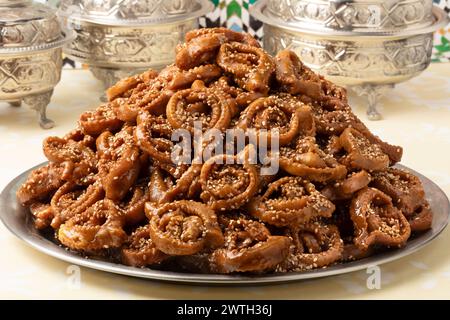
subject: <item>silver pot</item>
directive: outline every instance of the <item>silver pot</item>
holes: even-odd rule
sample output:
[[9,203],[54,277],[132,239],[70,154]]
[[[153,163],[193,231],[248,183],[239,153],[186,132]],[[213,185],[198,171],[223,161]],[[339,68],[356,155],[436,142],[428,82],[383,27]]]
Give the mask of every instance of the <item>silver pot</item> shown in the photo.
[[106,88],[109,87],[123,77],[140,72],[149,68],[160,69],[173,62],[174,58],[176,45],[184,40],[185,33],[198,27],[198,18],[206,13],[211,11],[213,7],[209,0],[137,0],[133,1],[113,0],[62,0],[60,7],[60,13],[64,18],[68,26],[74,29],[78,37],[64,49],[65,54],[74,59],[88,64],[93,74],[103,82]]
[[74,39],[73,33],[62,29],[55,11],[44,5],[25,0],[0,0],[0,100],[8,102],[13,106],[19,106],[23,102],[38,112],[40,127],[47,129],[54,126],[54,122],[46,117],[46,108],[50,101],[54,87],[60,80],[62,64],[62,46]]
[[289,23],[294,24],[299,28],[315,30],[323,30],[328,29],[331,31],[342,30],[356,32],[391,32],[408,29],[417,29],[429,26],[434,23],[434,18],[432,12],[433,0],[427,0],[337,0],[268,0],[265,14],[268,17],[277,18]]
[[[433,32],[447,24],[449,19],[443,10],[432,6],[432,1],[424,0],[410,1],[348,1],[304,1],[284,0],[277,2],[273,0],[268,2],[261,0],[253,7],[251,14],[264,23],[264,47],[272,54],[287,48],[296,52],[305,64],[335,82],[348,87],[369,99],[367,113],[370,120],[379,120],[381,116],[376,107],[380,97],[397,83],[407,80],[418,75],[430,65],[433,43]],[[298,4],[286,7],[287,2]],[[296,6],[301,6],[301,10]]]

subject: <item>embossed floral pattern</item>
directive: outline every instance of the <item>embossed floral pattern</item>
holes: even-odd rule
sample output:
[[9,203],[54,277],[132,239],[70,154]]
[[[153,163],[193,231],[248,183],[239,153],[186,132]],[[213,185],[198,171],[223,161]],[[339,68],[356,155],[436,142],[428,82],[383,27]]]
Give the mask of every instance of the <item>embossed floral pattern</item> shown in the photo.
[[[249,13],[249,7],[259,0],[210,0],[215,6],[215,10],[204,17],[200,18],[200,25],[205,27],[224,26],[237,31],[243,30],[261,39],[263,35],[262,23],[253,18]],[[367,9],[360,9],[350,6],[340,12],[336,17],[335,23],[346,24],[355,19],[362,25],[369,23],[389,23],[393,25],[403,22],[412,23],[416,21],[423,9],[418,1],[411,9],[404,10],[404,5],[397,5],[394,14],[387,19],[382,18],[390,9],[381,8],[382,15],[380,20],[376,19],[370,19],[371,16]],[[313,18],[323,21],[330,17],[331,12],[323,7],[325,5],[308,6],[303,3],[313,2],[311,1],[293,1],[300,4],[289,7],[283,6],[283,1],[272,1],[272,9],[279,12],[284,16],[297,16],[302,15],[307,20]],[[434,39],[433,56],[433,62],[441,61],[443,62],[450,61],[450,25],[436,32]],[[450,13],[450,0],[433,0],[434,3],[445,10]],[[47,2],[56,6],[59,0],[37,0],[41,2]],[[179,1],[181,9],[190,1]],[[150,11],[151,7],[150,4],[156,1],[148,0]],[[75,66],[75,63],[71,62],[66,64]],[[410,3],[410,1],[401,1],[401,3],[406,2]],[[325,2],[318,0],[314,2]]]

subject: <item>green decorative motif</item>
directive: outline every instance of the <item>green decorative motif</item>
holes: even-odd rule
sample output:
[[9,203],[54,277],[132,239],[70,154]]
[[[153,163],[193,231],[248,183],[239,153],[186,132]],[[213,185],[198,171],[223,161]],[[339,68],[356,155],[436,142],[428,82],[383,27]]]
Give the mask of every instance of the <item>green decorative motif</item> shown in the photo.
[[235,15],[239,17],[241,17],[241,12],[242,6],[239,4],[234,0],[227,5],[227,17],[229,18]]
[[[432,58],[432,62],[449,62],[450,60],[450,40],[444,35],[443,35],[439,37],[435,37],[434,53]],[[450,37],[450,33],[446,36]]]
[[441,44],[435,46],[435,47],[439,54],[440,53],[450,52],[450,41],[444,36],[443,36],[439,39],[441,39]]

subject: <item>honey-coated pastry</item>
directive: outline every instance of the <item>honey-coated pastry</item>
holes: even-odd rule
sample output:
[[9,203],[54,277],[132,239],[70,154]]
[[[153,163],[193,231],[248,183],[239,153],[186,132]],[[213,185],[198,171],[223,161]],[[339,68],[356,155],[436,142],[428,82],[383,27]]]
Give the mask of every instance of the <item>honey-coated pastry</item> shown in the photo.
[[221,34],[226,37],[228,41],[233,42],[240,42],[246,44],[257,47],[261,47],[258,41],[248,33],[244,33],[238,32],[225,28],[201,28],[203,29],[198,29],[190,31],[186,33],[185,38],[186,42],[189,42],[193,39],[204,35]]
[[124,218],[125,224],[133,226],[137,225],[145,220],[145,213],[144,209],[145,207],[145,203],[150,200],[150,196],[148,184],[147,179],[136,184],[129,193],[128,199],[124,199],[120,205],[121,210]]
[[[356,130],[366,138],[371,144],[378,145],[381,150],[390,158],[390,165],[394,165],[396,163],[401,161],[403,150],[401,147],[389,144],[383,141],[377,136],[371,133],[367,127],[360,121],[352,111],[349,105],[345,103],[332,103],[328,106],[323,106],[316,104],[312,104],[312,109],[318,134],[332,136],[337,135],[341,135],[345,129],[352,128]],[[339,98],[336,99],[340,101]]]
[[168,67],[162,71],[160,75],[151,80],[150,84],[146,85],[147,89],[132,94],[127,98],[118,98],[111,103],[119,119],[128,122],[135,122],[139,113],[144,111],[157,116],[165,113],[166,106],[173,94],[177,90],[189,88],[194,81],[199,80],[209,82],[221,76],[221,69],[216,65],[211,64],[193,68],[189,70],[182,70],[174,66]]
[[372,188],[365,188],[358,192],[352,200],[350,211],[351,218],[354,224],[355,232],[354,242],[357,247],[363,250],[375,244],[391,247],[400,247],[405,245],[411,233],[410,225],[400,210],[393,206],[391,198],[379,190]]
[[239,155],[232,156],[227,154],[214,156],[205,162],[202,167],[200,175],[200,181],[202,190],[201,199],[214,209],[220,211],[236,209],[248,202],[250,198],[254,196],[258,190],[259,186],[258,170],[256,166],[250,162],[250,155],[251,149],[248,145]]
[[285,145],[290,143],[297,135],[300,131],[302,107],[300,103],[288,96],[270,96],[268,97],[260,98],[252,102],[243,112],[238,127],[246,131],[250,129],[256,130],[258,139],[265,139],[269,147],[272,140],[272,130],[276,130],[277,137],[279,145]]
[[290,50],[282,50],[274,57],[268,54],[252,36],[223,28],[212,28],[187,31],[184,44],[177,45],[175,62],[158,72],[151,69],[119,81],[107,91],[108,102],[82,114],[75,129],[61,137],[50,137],[44,140],[43,151],[49,162],[34,170],[17,190],[18,203],[28,208],[37,230],[54,237],[64,247],[86,256],[141,268],[155,268],[166,271],[227,274],[240,273],[250,274],[300,272],[366,258],[383,251],[404,246],[412,235],[429,230],[433,224],[432,203],[428,203],[421,180],[412,173],[393,166],[402,158],[403,148],[385,142],[371,132],[353,112],[349,104],[346,90],[315,73]]
[[52,216],[51,225],[54,229],[58,229],[60,225],[64,223],[72,217],[82,213],[95,203],[104,198],[104,191],[99,182],[97,182],[84,189],[72,182],[67,182],[57,190],[50,201]]
[[213,64],[209,64],[207,65],[203,65],[187,70],[181,70],[174,73],[168,85],[168,89],[173,90],[185,89],[192,85],[197,79],[204,82],[210,82],[215,79],[219,78],[222,74],[222,70],[217,65]]
[[33,171],[28,177],[26,182],[20,186],[16,194],[19,202],[24,206],[28,206],[35,202],[41,201],[46,199],[64,183],[62,176],[64,169],[59,163],[50,163]]
[[233,116],[241,110],[248,106],[251,103],[257,99],[266,95],[259,92],[248,92],[244,90],[239,87],[233,86],[229,77],[223,76],[210,85],[211,88],[217,88],[224,92],[228,95],[227,97],[232,99],[232,103],[236,104],[236,110],[233,110],[232,115]]
[[88,162],[95,166],[95,154],[93,150],[81,143],[56,137],[49,137],[44,140],[43,145],[43,151],[48,160],[57,163],[63,163],[67,161],[70,161],[74,163]]
[[413,214],[408,217],[408,221],[412,232],[422,232],[428,230],[432,227],[433,218],[433,214],[431,210],[430,206],[426,200],[425,200],[423,204],[418,208],[417,208]]
[[230,101],[224,98],[224,95],[218,91],[205,88],[197,89],[188,89],[177,92],[169,101],[166,112],[167,119],[170,125],[175,129],[185,129],[194,134],[195,122],[199,122],[201,124],[203,131],[214,128],[223,131],[229,126],[231,119],[231,111],[234,106],[230,106]]
[[382,191],[391,197],[394,206],[398,208],[408,220],[412,231],[424,231],[431,228],[433,215],[428,202],[425,197],[425,192],[419,178],[408,172],[397,168],[389,168],[385,171],[375,173],[371,186],[372,186]]
[[291,226],[298,226],[306,223],[315,218],[322,217],[331,217],[335,208],[334,204],[319,192],[315,188],[313,184],[299,177],[285,177],[269,184],[265,193],[261,196],[254,197],[248,204],[248,210],[249,214],[262,221],[268,224],[280,227]]
[[249,220],[241,216],[225,219],[225,247],[218,249],[211,254],[210,261],[212,271],[218,273],[247,272],[259,272],[272,270],[281,262],[285,259],[288,254],[290,241],[289,238],[282,236],[273,236],[264,225],[256,221]]
[[151,238],[157,248],[163,252],[170,255],[191,255],[199,252],[205,249],[216,248],[222,246],[224,242],[223,234],[217,221],[217,217],[214,211],[202,203],[184,200],[164,204],[158,207],[154,207],[152,203],[148,202],[145,209],[147,215],[150,220],[150,232]]
[[362,169],[361,171],[357,172],[353,172],[348,175],[347,178],[341,181],[334,182],[326,187],[321,191],[324,196],[332,201],[347,200],[352,198],[353,194],[367,186],[368,186],[371,181],[371,175]]
[[119,130],[123,122],[117,116],[112,107],[111,104],[104,104],[92,111],[86,111],[81,115],[79,120],[79,124],[84,133],[93,136],[97,136],[106,130],[113,131]]
[[124,197],[137,180],[142,164],[143,158],[140,149],[135,145],[133,137],[133,129],[130,127],[124,127],[120,132],[114,135],[105,131],[105,136],[100,136],[97,140],[97,148],[100,152],[100,158],[98,163],[98,167],[100,179],[107,198],[115,201],[119,201]]
[[183,162],[182,159],[178,159],[178,155],[174,155],[174,163],[163,163],[156,160],[153,161],[154,165],[166,172],[175,179],[179,180],[182,176],[188,169],[189,168],[189,164]]
[[415,211],[421,207],[425,200],[425,193],[422,184],[419,179],[419,178],[403,170],[395,168],[389,168],[385,171],[375,173],[371,185],[385,193],[391,197],[394,205],[401,210],[403,214],[407,217],[411,216]]
[[323,94],[319,100],[320,104],[325,108],[337,109],[342,110],[349,108],[348,101],[347,93],[346,89],[331,82],[324,78],[323,76],[319,75],[320,81],[321,86]]
[[187,199],[198,198],[202,189],[201,190],[200,176],[202,165],[194,163],[185,171],[172,187],[167,190],[164,197],[159,201],[163,203],[172,201],[173,199],[185,197],[183,198]]
[[347,168],[343,165],[339,164],[337,160],[330,155],[326,154],[317,144],[314,137],[303,137],[294,142],[294,147],[289,146],[280,148],[280,154],[279,163],[281,168],[292,175],[301,177],[310,180],[320,182],[324,182],[332,180],[339,180],[345,177],[347,173]]
[[358,127],[357,123],[358,123],[357,117],[352,112],[351,108],[347,105],[334,105],[325,107],[321,105],[317,102],[312,104],[312,111],[314,115],[315,122],[317,129],[317,133],[330,136],[336,135],[340,135],[346,128],[353,127],[353,128]]
[[390,161],[390,165],[393,165],[401,161],[403,153],[403,149],[398,146],[389,144],[383,141],[377,136],[371,133],[365,125],[358,119],[359,126],[358,124],[358,129],[370,142],[370,143],[378,145],[385,154],[389,157]]
[[161,163],[172,163],[171,152],[174,144],[171,140],[173,129],[165,118],[153,116],[147,113],[141,113],[137,119],[137,124],[134,136],[136,144],[143,150],[153,159]]
[[340,143],[347,153],[342,160],[347,166],[356,169],[362,169],[370,171],[381,171],[387,169],[389,165],[389,157],[385,154],[383,152],[380,146],[376,144],[371,144],[369,140],[357,130],[348,127],[340,136]]
[[105,199],[97,202],[85,211],[72,217],[59,228],[58,237],[62,244],[72,249],[77,250],[87,251],[87,252],[120,247],[126,241],[127,236],[123,228],[123,219],[116,205],[110,200]]
[[188,70],[196,67],[202,64],[212,62],[215,56],[217,51],[221,46],[224,43],[228,41],[227,37],[222,34],[207,34],[205,35],[200,35],[192,39],[185,44],[178,47],[176,58],[176,64],[180,69]]
[[36,228],[36,229],[40,230],[45,229],[49,227],[54,216],[52,209],[50,204],[38,202],[33,202],[30,206],[30,211],[34,218],[34,224]]
[[73,141],[78,142],[87,147],[93,149],[91,150],[95,150],[95,141],[96,141],[95,137],[88,134],[85,134],[79,125],[77,128],[71,131],[64,136],[63,139],[67,141]]
[[140,153],[138,148],[134,146],[128,146],[114,156],[115,160],[113,164],[109,161],[99,164],[104,169],[100,170],[102,185],[105,191],[107,198],[113,200],[121,200],[126,194],[131,186],[134,184],[138,177],[141,166],[140,161]]
[[276,64],[276,78],[280,86],[280,90],[296,95],[300,95],[302,100],[309,102],[315,102],[325,109],[343,110],[348,106],[347,91],[343,88],[335,85],[321,76],[314,73],[311,69],[304,65],[293,51],[287,50],[283,50],[278,53],[275,58]]
[[149,70],[141,74],[134,75],[120,80],[106,91],[106,96],[107,94],[108,101],[112,101],[121,96],[126,95],[126,93],[136,88],[139,84],[143,83],[146,84],[158,76],[158,72],[154,70],[150,69]]
[[302,94],[312,98],[313,99],[320,99],[324,93],[323,94],[320,81],[320,77],[303,64],[295,53],[289,50],[282,50],[276,56],[276,78],[281,85],[281,89],[292,94]]
[[[166,89],[167,83],[160,80],[155,80],[149,90],[137,92],[138,93],[127,98],[118,98],[111,103],[118,118],[123,121],[134,123],[139,113],[143,111],[155,115],[159,115],[163,114],[166,106],[173,93],[173,91]],[[145,95],[141,93],[145,91]]]
[[269,91],[269,82],[275,70],[275,64],[272,57],[266,53],[263,49],[241,43],[227,43],[222,45],[217,56],[217,62],[220,67],[234,76],[234,80],[238,83],[240,87],[248,91],[266,93]]
[[[174,92],[171,88],[177,86],[188,85],[184,76],[185,72],[173,65],[170,65],[163,69],[158,76],[145,83],[141,83],[133,90],[129,96],[118,98],[111,102],[111,104],[118,118],[126,122],[135,123],[137,117],[140,112],[147,112],[156,116],[164,114],[167,103]],[[193,74],[199,76],[197,72],[192,73]]]
[[199,180],[200,173],[202,165],[198,164],[192,164],[181,176],[179,179],[175,180],[173,176],[158,167],[153,168],[150,179],[149,188],[149,193],[150,201],[158,204],[170,202],[176,199],[180,199],[184,197],[186,199],[193,199],[197,198],[201,191],[201,186]]
[[259,47],[259,43],[252,37],[246,34],[239,33],[225,28],[214,28],[210,29],[201,29],[188,32],[185,37],[186,43],[177,47],[176,64],[180,69],[188,70],[205,63],[213,61],[221,45],[228,42],[240,42],[252,46]]
[[[149,185],[149,201],[150,201],[156,204],[164,203],[168,202],[167,199],[169,198],[167,194],[174,186],[175,182],[173,181],[173,177],[171,176],[159,167],[151,168],[150,180]],[[170,197],[170,200],[174,199]]]
[[314,222],[292,228],[289,233],[293,240],[290,252],[287,258],[277,269],[282,272],[291,271],[299,271],[328,266],[340,260],[342,256],[344,245],[337,228],[333,225],[325,225],[318,222]]
[[363,249],[359,248],[359,247],[352,243],[348,243],[350,244],[345,244],[342,253],[341,260],[342,262],[346,262],[358,260],[366,258],[374,254],[375,250],[374,247],[370,247]]
[[150,226],[149,224],[139,227],[129,236],[125,243],[124,247],[121,251],[121,261],[126,265],[138,267],[143,267],[160,263],[170,257],[158,249],[157,249],[150,235]]

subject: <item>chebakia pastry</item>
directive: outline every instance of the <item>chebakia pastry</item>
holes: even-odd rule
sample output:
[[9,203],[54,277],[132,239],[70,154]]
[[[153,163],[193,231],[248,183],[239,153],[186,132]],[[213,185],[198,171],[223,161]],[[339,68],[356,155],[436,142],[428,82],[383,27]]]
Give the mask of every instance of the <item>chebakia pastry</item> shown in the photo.
[[[48,137],[42,145],[49,163],[33,172],[16,193],[20,203],[29,208],[38,230],[53,229],[56,240],[64,246],[87,256],[98,256],[131,266],[206,273],[273,272],[291,272],[325,267],[367,257],[380,251],[404,246],[410,237],[431,227],[432,214],[420,180],[412,174],[394,167],[401,160],[402,148],[388,144],[376,136],[352,113],[345,90],[313,72],[291,51],[285,50],[272,57],[249,35],[217,28],[195,30],[187,34],[185,43],[177,48],[176,62],[159,72],[151,70],[120,81],[106,92],[110,101],[81,115],[76,129],[63,137]],[[249,160],[265,147],[267,157],[276,156],[278,169],[267,173],[267,163]],[[231,143],[238,139],[224,141],[230,128],[246,135],[240,147]],[[180,161],[180,140],[193,161]],[[203,159],[203,151],[209,151],[209,158]],[[277,144],[263,144],[264,138]]]

